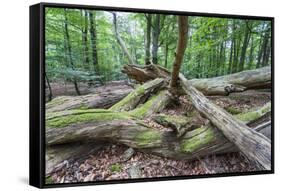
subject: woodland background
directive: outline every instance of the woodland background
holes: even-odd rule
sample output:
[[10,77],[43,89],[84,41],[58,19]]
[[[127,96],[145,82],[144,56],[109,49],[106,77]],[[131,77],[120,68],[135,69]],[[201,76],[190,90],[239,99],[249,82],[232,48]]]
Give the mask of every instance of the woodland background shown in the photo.
[[[171,69],[175,53],[177,40],[177,16],[171,15],[116,12],[116,27],[118,34],[124,42],[127,47],[128,54],[124,53],[116,38],[115,29],[113,22],[113,16],[111,12],[101,11],[70,9],[46,8],[46,79],[50,90],[52,82],[70,82],[75,86],[76,94],[82,94],[79,90],[79,82],[85,82],[91,85],[100,85],[108,81],[119,80],[123,80],[127,78],[121,71],[124,64],[138,64],[143,65],[151,62],[169,69]],[[270,65],[271,61],[271,25],[269,21],[203,17],[189,16],[189,25],[188,42],[181,71],[188,79],[197,78],[207,78],[229,74]]]

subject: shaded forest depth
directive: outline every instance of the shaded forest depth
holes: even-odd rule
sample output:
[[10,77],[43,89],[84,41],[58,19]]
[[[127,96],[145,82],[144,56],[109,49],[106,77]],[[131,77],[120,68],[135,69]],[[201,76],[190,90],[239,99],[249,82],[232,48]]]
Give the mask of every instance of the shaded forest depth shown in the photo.
[[[177,21],[176,17],[172,15],[131,13],[119,12],[115,14],[104,11],[78,10],[76,9],[62,9],[50,8],[46,10],[46,75],[47,87],[51,88],[51,83],[58,82],[65,84],[70,83],[75,87],[76,94],[80,94],[79,88],[79,83],[90,85],[100,85],[108,81],[117,80],[124,80],[128,78],[121,71],[124,64],[138,64],[143,65],[151,63],[156,64],[171,70],[175,53],[177,41]],[[188,36],[188,41],[182,66],[181,71],[188,79],[197,78],[207,78],[229,74],[245,70],[257,68],[270,65],[271,61],[271,26],[270,21],[248,20],[221,18],[195,17],[190,16],[188,20],[189,27]]]

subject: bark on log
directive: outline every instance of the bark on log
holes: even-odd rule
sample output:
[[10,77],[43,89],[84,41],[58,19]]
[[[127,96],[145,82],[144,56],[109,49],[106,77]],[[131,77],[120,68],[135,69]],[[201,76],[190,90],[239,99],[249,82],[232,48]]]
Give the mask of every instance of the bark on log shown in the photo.
[[160,78],[155,78],[157,79],[148,82],[138,87],[123,99],[122,100],[111,107],[110,110],[117,111],[128,111],[133,109],[140,104],[144,103],[149,96],[154,93],[158,91],[164,84],[164,79]]
[[[107,141],[121,143],[140,150],[162,156],[179,159],[193,159],[199,156],[229,152],[238,151],[236,147],[225,138],[219,130],[209,124],[195,129],[191,129],[179,138],[175,132],[171,131],[162,131],[152,128],[142,121],[138,120],[126,113],[119,113],[107,110],[96,109],[87,111],[73,111],[59,112],[47,115],[46,122],[47,128],[46,133],[47,155],[47,161],[49,170],[64,160],[72,159],[73,157],[85,155],[93,149],[96,144],[90,142]],[[251,115],[251,111],[240,115],[241,119],[247,119],[255,120],[266,113],[270,111],[270,105],[267,105],[257,110],[260,115]],[[270,129],[270,125],[265,128],[259,129],[259,131],[263,129]],[[55,152],[60,154],[52,155]],[[72,148],[71,152],[67,148]],[[73,146],[76,142],[79,144]],[[80,143],[83,143],[83,148]]]
[[67,110],[76,109],[82,109],[103,108],[108,108],[115,104],[129,94],[133,89],[128,87],[128,86],[122,88],[122,89],[106,91],[93,94],[90,94],[82,96],[63,96],[57,97],[50,102],[46,103],[46,108],[47,112],[54,112]]
[[[189,80],[192,86],[201,91],[205,95],[228,95],[233,92],[239,92],[244,91],[250,89],[271,88],[271,66],[265,67],[253,70],[248,70],[241,72],[224,76],[217,77],[204,79],[195,79]],[[159,77],[164,78],[170,79],[171,73],[166,69],[160,66],[156,65],[139,66],[137,65],[125,65],[122,72],[128,75],[128,77],[134,79],[139,82],[142,83]]]
[[226,136],[228,140],[235,144],[240,150],[243,153],[250,159],[258,163],[263,168],[267,170],[271,170],[271,142],[268,138],[261,134],[256,132],[248,127],[243,123],[239,120],[236,119],[230,114],[207,99],[204,95],[191,85],[191,84],[181,73],[179,76],[181,85],[186,93],[190,98],[195,108],[207,118]]

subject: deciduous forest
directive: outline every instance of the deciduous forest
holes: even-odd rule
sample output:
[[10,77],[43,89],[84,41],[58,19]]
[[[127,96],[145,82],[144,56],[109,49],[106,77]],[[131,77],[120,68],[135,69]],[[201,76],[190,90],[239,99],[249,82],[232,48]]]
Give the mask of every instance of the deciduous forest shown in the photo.
[[46,8],[45,19],[45,55],[46,139],[46,183],[59,183],[157,177],[178,176],[235,172],[245,172],[271,169],[271,53],[272,42],[271,21],[236,18],[167,15],[162,14],[88,10],[84,9]]

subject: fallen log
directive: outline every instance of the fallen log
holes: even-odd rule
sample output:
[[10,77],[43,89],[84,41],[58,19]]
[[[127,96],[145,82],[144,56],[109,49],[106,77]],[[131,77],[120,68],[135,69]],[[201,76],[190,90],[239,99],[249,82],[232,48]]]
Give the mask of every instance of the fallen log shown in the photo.
[[[224,76],[217,77],[204,79],[193,79],[189,80],[192,86],[193,86],[200,91],[205,95],[228,95],[233,92],[240,92],[251,89],[271,88],[271,68],[272,67],[268,66],[257,69],[253,70],[247,70],[237,73]],[[122,71],[123,73],[127,74],[129,78],[133,79],[141,83],[160,77],[170,79],[171,73],[166,69],[158,65],[148,65],[144,66],[132,65],[125,65]]]
[[122,100],[111,107],[110,110],[117,111],[128,111],[133,109],[137,107],[136,106],[145,102],[148,97],[150,97],[150,95],[158,91],[164,84],[164,79],[160,78],[157,78],[144,84],[138,87],[123,99]]
[[[236,147],[223,136],[221,132],[209,124],[201,126],[194,125],[196,128],[189,130],[179,138],[175,132],[171,131],[162,131],[152,128],[147,124],[142,121],[136,119],[125,112],[119,113],[107,110],[96,109],[87,111],[73,111],[59,112],[51,114],[47,114],[46,119],[46,143],[47,159],[46,163],[47,171],[51,172],[57,165],[65,160],[74,160],[78,156],[86,156],[93,152],[98,144],[94,142],[104,141],[119,143],[138,149],[144,152],[149,152],[161,156],[178,159],[194,159],[199,156],[224,153],[238,151]],[[256,110],[263,115],[270,111],[270,105],[266,105]],[[250,115],[247,119],[256,120],[261,116],[255,115]],[[256,130],[261,131],[266,129],[270,130],[270,126]],[[238,116],[247,116],[252,112],[247,112]],[[246,117],[242,117],[244,120]]]
[[190,98],[193,104],[197,110],[207,118],[226,136],[228,140],[236,145],[242,153],[244,153],[249,159],[254,161],[258,163],[263,169],[270,170],[271,168],[271,142],[268,138],[261,134],[249,128],[243,123],[239,120],[236,119],[230,114],[207,99],[204,95],[195,88],[192,85],[181,73],[179,77],[181,85],[186,93]]
[[54,99],[46,104],[46,108],[47,112],[54,112],[67,110],[76,109],[81,109],[102,108],[108,108],[110,107],[121,100],[130,93],[133,89],[128,86],[126,86],[126,88],[111,90],[97,93],[80,96],[62,96],[54,98]]

